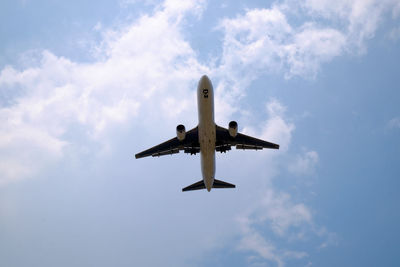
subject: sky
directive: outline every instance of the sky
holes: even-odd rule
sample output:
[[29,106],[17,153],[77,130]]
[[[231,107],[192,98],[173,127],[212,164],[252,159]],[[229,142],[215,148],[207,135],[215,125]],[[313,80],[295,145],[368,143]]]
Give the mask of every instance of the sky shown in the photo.
[[[334,5],[328,0],[283,1],[121,0],[113,1],[3,0],[0,7],[0,266],[359,266],[399,266],[400,184],[400,70],[400,2],[396,0],[338,0]],[[237,189],[187,192],[182,193],[180,189],[201,179],[199,155],[192,156],[184,154],[136,160],[134,154],[174,137],[176,125],[183,123],[189,130],[197,125],[196,86],[203,73],[208,75],[215,89],[215,118],[218,125],[226,128],[231,119],[238,122],[240,132],[280,144],[280,150],[246,151],[234,150],[216,156],[216,178],[235,184]]]

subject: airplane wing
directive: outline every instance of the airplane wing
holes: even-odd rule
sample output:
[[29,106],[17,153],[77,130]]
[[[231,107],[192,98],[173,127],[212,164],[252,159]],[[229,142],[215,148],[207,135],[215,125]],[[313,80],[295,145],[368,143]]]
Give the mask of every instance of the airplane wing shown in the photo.
[[184,141],[179,141],[177,137],[171,139],[165,142],[146,150],[135,155],[136,158],[140,158],[149,156],[156,157],[166,155],[170,155],[178,153],[182,150],[186,153],[195,154],[200,152],[200,146],[198,138],[198,126],[185,133],[186,135]]
[[252,137],[239,133],[237,133],[236,137],[230,137],[229,130],[219,126],[216,126],[216,151],[225,152],[228,150],[231,150],[231,146],[236,146],[236,149],[244,149],[260,150],[264,148],[275,149],[279,149],[279,145],[259,139]]

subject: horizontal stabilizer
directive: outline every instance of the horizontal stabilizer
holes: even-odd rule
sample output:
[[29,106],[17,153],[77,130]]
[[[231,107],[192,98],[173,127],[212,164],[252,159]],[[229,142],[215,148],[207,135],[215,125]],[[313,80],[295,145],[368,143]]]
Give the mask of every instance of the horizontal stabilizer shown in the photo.
[[233,184],[228,183],[220,180],[214,179],[213,187],[211,188],[235,188],[235,185]]
[[204,189],[206,188],[203,180],[200,180],[200,181],[186,187],[182,189],[183,192],[188,191]]
[[[188,191],[204,189],[206,189],[205,185],[203,180],[200,180],[200,181],[186,187],[182,189],[183,192]],[[212,188],[235,188],[235,185],[220,180],[214,179],[214,182]]]

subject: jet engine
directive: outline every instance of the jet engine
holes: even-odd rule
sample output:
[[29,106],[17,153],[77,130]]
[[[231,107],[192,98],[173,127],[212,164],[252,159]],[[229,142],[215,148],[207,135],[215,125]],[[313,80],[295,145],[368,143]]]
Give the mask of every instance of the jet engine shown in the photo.
[[238,129],[238,125],[236,121],[231,121],[229,124],[229,133],[231,137],[235,138],[237,134]]
[[177,126],[176,129],[177,137],[179,141],[183,141],[184,140],[186,135],[185,126],[181,124]]

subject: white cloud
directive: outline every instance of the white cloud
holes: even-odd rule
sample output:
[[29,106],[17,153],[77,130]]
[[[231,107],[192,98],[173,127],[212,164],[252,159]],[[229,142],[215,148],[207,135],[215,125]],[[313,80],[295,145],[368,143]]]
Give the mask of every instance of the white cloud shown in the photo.
[[[264,262],[264,260],[275,262],[277,266],[284,266],[286,260],[291,259],[300,259],[304,258],[308,256],[308,254],[304,252],[285,250],[280,250],[275,247],[272,242],[268,241],[257,232],[256,231],[248,230],[239,244],[238,247],[239,250],[248,251],[257,253],[257,257],[250,258],[250,261],[253,261],[255,266],[258,266],[257,262],[258,263]],[[259,258],[264,259],[259,261]]]
[[267,241],[258,233],[249,229],[244,232],[245,233],[238,247],[239,250],[250,251],[255,252],[264,259],[275,262],[279,267],[284,265],[283,259],[278,255],[276,247],[271,243]]
[[285,116],[286,111],[286,107],[276,99],[272,99],[265,104],[266,112],[268,116],[267,120],[263,122],[260,122],[261,128],[261,134],[257,130],[250,126],[245,126],[241,131],[249,135],[258,136],[263,139],[280,145],[278,153],[285,153],[288,149],[291,141],[292,133],[295,129],[295,125],[288,120]]
[[[157,116],[150,111],[159,106],[163,117],[175,117],[191,107],[187,103],[192,99],[191,86],[208,69],[197,62],[196,55],[182,35],[181,23],[183,16],[189,13],[199,14],[201,10],[201,1],[187,1],[183,4],[176,5],[172,0],[167,2],[151,16],[144,15],[132,24],[119,29],[106,31],[101,45],[97,49],[103,56],[93,63],[78,63],[62,57],[58,57],[46,50],[42,53],[39,64],[19,71],[9,65],[0,72],[0,88],[11,91],[15,88],[21,89],[24,93],[14,97],[12,105],[0,108],[0,116],[3,122],[0,128],[0,162],[0,182],[4,183],[25,177],[34,176],[39,169],[63,157],[65,146],[80,146],[85,138],[93,138],[101,143],[107,143],[106,133],[113,125],[122,124],[141,114],[143,120]],[[83,126],[85,137],[70,139],[67,134],[75,129],[76,125]]]
[[[232,75],[233,77],[243,72],[243,69],[249,67],[258,72],[272,70],[280,67],[281,63],[282,51],[280,46],[287,36],[292,33],[292,29],[287,22],[284,14],[276,7],[271,9],[260,9],[248,10],[244,15],[240,15],[233,19],[224,18],[221,22],[219,28],[223,30],[224,34],[223,52],[222,59],[222,64],[221,68]],[[257,76],[256,72],[254,75]]]
[[286,76],[289,77],[293,75],[315,75],[319,70],[321,63],[329,61],[333,58],[341,54],[344,48],[346,37],[340,32],[331,28],[320,28],[312,23],[307,23],[302,27],[300,31],[293,36],[293,42],[286,44],[283,48],[286,53],[286,60],[289,67],[289,71]]
[[[269,72],[275,73],[283,71],[287,79],[293,76],[314,77],[318,72],[322,63],[330,61],[334,58],[345,53],[351,53],[358,54],[366,51],[365,41],[373,37],[385,14],[399,3],[394,0],[379,1],[375,0],[359,0],[355,1],[347,0],[336,1],[334,5],[329,0],[310,0],[300,4],[294,0],[275,5],[269,9],[249,9],[244,15],[240,15],[234,18],[226,18],[221,21],[219,28],[224,31],[224,37],[222,63],[222,68],[231,73],[237,74],[243,73],[245,69],[250,68],[254,71],[246,78],[250,81],[258,76],[257,72]],[[288,22],[292,14],[302,14],[304,19],[298,24]]]
[[[237,220],[240,228],[240,240],[236,249],[250,253],[249,261],[256,266],[262,263],[271,262],[279,266],[284,266],[288,260],[301,259],[308,257],[307,251],[292,250],[281,244],[286,242],[291,243],[304,240],[307,234],[318,236],[320,235],[314,231],[314,225],[312,213],[309,207],[304,203],[295,201],[290,194],[278,191],[273,185],[273,181],[277,173],[277,165],[273,162],[267,166],[267,174],[262,176],[263,181],[256,195],[251,200],[242,213],[238,216]],[[281,146],[279,154],[264,154],[267,155],[281,155],[287,153],[295,126],[285,116],[287,108],[276,99],[272,99],[266,103],[266,111],[268,118],[265,122],[261,135],[264,139],[279,143]],[[257,132],[249,126],[242,130],[258,136]],[[312,151],[309,157],[314,158],[316,152]],[[280,242],[274,242],[277,238]],[[253,180],[252,186],[256,185]],[[264,173],[261,168],[260,172]]]
[[304,5],[313,15],[322,16],[329,19],[338,21],[345,26],[342,31],[346,33],[350,45],[356,45],[356,48],[361,49],[361,51],[365,51],[365,41],[373,37],[379,25],[382,21],[385,13],[390,11],[398,5],[398,0],[344,0],[336,1],[334,5],[329,1],[325,0],[307,0]]
[[290,166],[289,164],[289,171],[290,171],[295,174],[300,175],[306,175],[313,174],[315,171],[315,167],[319,160],[319,156],[317,152],[315,151],[307,151],[302,155],[298,155],[295,160]]
[[271,142],[278,143],[280,146],[280,151],[286,152],[288,149],[290,144],[292,133],[295,129],[295,125],[287,121],[284,117],[285,112],[287,108],[275,99],[273,99],[267,103],[266,107],[269,117],[268,121],[263,128],[261,137],[267,140],[271,140]]
[[283,266],[286,260],[292,258],[300,259],[306,257],[307,253],[303,251],[293,251],[278,247],[268,240],[274,236],[267,237],[261,234],[258,228],[267,226],[279,237],[285,239],[301,239],[304,234],[305,228],[312,228],[313,225],[311,211],[302,203],[294,203],[289,194],[275,191],[270,188],[264,192],[260,202],[253,206],[253,209],[240,217],[238,219],[242,233],[242,238],[238,246],[239,250],[255,252],[257,256],[270,261],[276,262],[278,266]]
[[[297,28],[290,25],[284,12],[277,6],[270,9],[260,9],[248,10],[244,16],[239,16],[233,19],[223,19],[220,26],[224,31],[223,67],[227,68],[236,69],[237,73],[244,72],[244,69],[249,67],[259,72],[275,72],[283,69],[286,73],[287,78],[293,75],[315,75],[319,68],[320,63],[327,61],[338,55],[342,52],[345,42],[345,36],[337,30],[330,28],[324,28],[313,23],[306,23],[302,26]],[[255,77],[249,77],[250,80]]]
[[281,236],[287,234],[290,227],[298,227],[304,224],[310,224],[312,220],[311,213],[304,203],[299,203],[296,204],[292,203],[290,195],[285,193],[277,193],[271,190],[267,190],[262,200],[258,216],[257,221],[260,222],[268,221],[271,225],[272,230],[277,234]]

